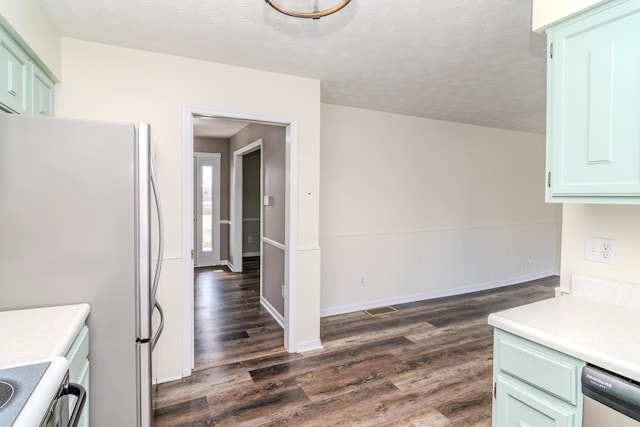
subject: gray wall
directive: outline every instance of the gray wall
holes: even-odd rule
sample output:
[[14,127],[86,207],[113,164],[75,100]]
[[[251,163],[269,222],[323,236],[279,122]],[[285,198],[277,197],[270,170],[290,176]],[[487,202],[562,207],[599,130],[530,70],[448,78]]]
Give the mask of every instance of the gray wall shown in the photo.
[[[271,204],[263,208],[263,214],[264,236],[281,244],[285,245],[285,219],[286,133],[286,128],[282,126],[266,125],[252,123],[243,129],[231,138],[231,152],[249,144],[259,139],[263,140],[262,154],[263,158],[263,169],[262,174],[264,189],[264,195],[270,196]],[[262,295],[284,318],[284,299],[281,293],[281,288],[284,283],[284,251],[264,244],[262,256],[263,279],[262,288]]]
[[[261,150],[257,150],[243,156],[243,235],[242,240],[243,254],[260,253],[260,223],[261,203],[260,184]],[[252,242],[248,243],[250,237]]]
[[269,196],[270,202],[269,206],[264,206],[264,215],[263,230],[264,236],[281,244],[285,244],[285,192],[286,160],[285,127],[274,128],[282,132],[276,133],[275,131],[273,137],[263,145],[263,159],[264,165],[263,184],[264,196]]

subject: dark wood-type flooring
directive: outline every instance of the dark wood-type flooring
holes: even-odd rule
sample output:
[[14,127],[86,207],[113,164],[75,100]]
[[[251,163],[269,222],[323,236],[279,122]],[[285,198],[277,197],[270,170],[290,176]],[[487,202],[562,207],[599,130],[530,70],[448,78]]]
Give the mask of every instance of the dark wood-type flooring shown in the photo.
[[199,268],[195,270],[194,307],[195,364],[197,370],[222,363],[239,362],[283,351],[283,330],[260,305],[259,274],[259,258],[253,257],[244,259],[242,274],[232,273],[226,267],[206,268]]
[[491,426],[492,348],[492,328],[487,325],[487,315],[493,312],[552,297],[559,278],[553,277],[498,289],[459,296],[395,305],[398,311],[373,317],[360,311],[321,319],[321,338],[324,349],[303,354],[289,354],[284,351],[282,330],[259,305],[257,259],[251,259],[246,274],[235,274],[226,270],[200,269],[196,274],[196,368],[190,378],[159,385],[157,393],[156,426],[265,425],[318,426]]

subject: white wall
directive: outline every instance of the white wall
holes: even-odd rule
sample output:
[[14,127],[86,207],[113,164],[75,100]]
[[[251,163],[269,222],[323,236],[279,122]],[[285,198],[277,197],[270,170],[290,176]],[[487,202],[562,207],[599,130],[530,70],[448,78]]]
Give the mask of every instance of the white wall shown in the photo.
[[[637,264],[640,259],[640,206],[614,205],[599,205],[565,204],[563,210],[563,225],[561,279],[561,287],[570,288],[570,277],[574,273],[605,278],[611,280],[640,284],[640,269]],[[585,240],[586,236],[607,238],[616,240],[616,264],[612,265],[588,261],[584,259]]]
[[458,293],[558,273],[561,206],[544,204],[545,136],[384,113],[360,109],[322,104],[322,116],[320,237],[322,249],[322,314],[330,314],[390,303]]
[[0,0],[0,21],[7,30],[11,31],[13,36],[26,44],[31,55],[43,69],[47,71],[54,79],[59,80],[61,76],[61,38],[44,13],[40,8],[37,0]]
[[64,38],[62,45],[63,82],[55,88],[55,107],[57,116],[116,121],[151,123],[152,141],[157,147],[157,164],[166,224],[165,264],[159,290],[159,299],[165,307],[166,317],[165,332],[157,347],[159,379],[180,378],[182,367],[182,235],[182,152],[183,140],[183,106],[188,105],[223,111],[284,117],[298,120],[299,142],[299,167],[302,172],[297,183],[298,195],[298,245],[299,251],[297,273],[299,284],[297,341],[302,343],[319,339],[319,300],[312,297],[319,293],[319,252],[314,260],[309,261],[308,252],[318,252],[318,219],[320,86],[318,81],[165,55]]
[[535,31],[541,31],[545,28],[555,23],[561,19],[575,14],[590,7],[603,3],[610,0],[532,0],[532,29]]

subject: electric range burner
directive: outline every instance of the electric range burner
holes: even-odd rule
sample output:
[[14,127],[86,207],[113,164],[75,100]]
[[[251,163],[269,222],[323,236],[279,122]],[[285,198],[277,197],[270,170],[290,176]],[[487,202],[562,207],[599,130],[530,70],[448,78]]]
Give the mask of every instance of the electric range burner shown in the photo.
[[10,400],[13,396],[15,391],[14,387],[10,384],[2,381],[0,381],[0,409],[2,409]]
[[8,368],[0,369],[0,426],[11,426],[17,417],[38,384],[51,363],[52,362],[43,362],[34,364]]

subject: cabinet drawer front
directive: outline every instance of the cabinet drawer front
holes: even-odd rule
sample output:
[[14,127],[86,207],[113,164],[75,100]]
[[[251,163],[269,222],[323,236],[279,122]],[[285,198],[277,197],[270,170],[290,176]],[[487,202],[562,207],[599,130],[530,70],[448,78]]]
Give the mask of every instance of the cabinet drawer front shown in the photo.
[[69,362],[69,378],[70,382],[78,383],[80,380],[83,367],[88,358],[89,352],[89,331],[87,326],[83,326],[67,354],[66,357]]
[[496,334],[496,357],[499,361],[500,370],[559,398],[573,405],[578,405],[579,389],[579,381],[580,367],[584,364],[576,359],[535,343],[504,333]]
[[559,403],[554,402],[535,389],[529,390],[520,383],[507,377],[499,376],[497,380],[497,391],[499,404],[494,413],[494,426],[524,426],[547,427],[570,427],[580,425],[581,414],[575,412],[562,407]]

